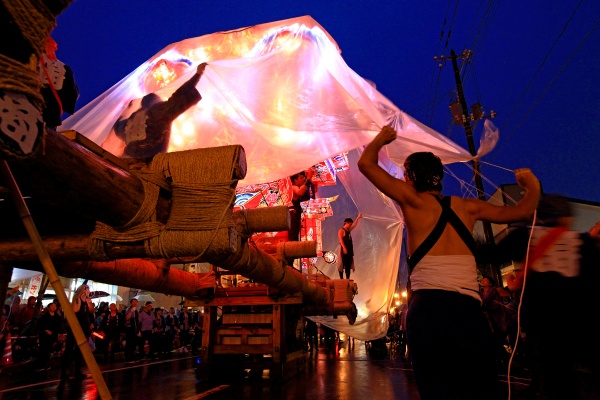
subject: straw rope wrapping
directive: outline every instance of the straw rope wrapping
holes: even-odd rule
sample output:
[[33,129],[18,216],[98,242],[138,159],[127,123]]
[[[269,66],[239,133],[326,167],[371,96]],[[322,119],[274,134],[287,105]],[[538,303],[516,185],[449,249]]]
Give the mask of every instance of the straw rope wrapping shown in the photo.
[[[32,47],[34,56],[27,65],[0,54],[0,89],[27,95],[40,107],[43,103],[40,89],[42,85],[37,69],[39,59],[43,51],[44,43],[56,25],[55,17],[41,0],[2,0],[2,3],[18,27],[24,38]],[[71,2],[65,1],[65,5]]]
[[50,11],[43,1],[39,0],[2,0],[3,4],[12,17],[22,33],[23,37],[30,43],[36,55],[41,55],[44,43],[56,25],[55,17]]
[[211,245],[222,227],[224,221],[231,221],[233,204],[235,203],[235,190],[231,188],[235,180],[224,183],[216,183],[209,185],[198,185],[190,184],[186,186],[173,184],[173,203],[169,220],[165,228],[165,233],[160,238],[159,248],[162,255],[169,259],[166,249],[176,248],[184,253],[192,252],[197,246],[196,240],[185,240],[190,237],[189,232],[206,231],[212,231],[212,235],[203,250],[191,262],[199,261]]
[[40,90],[42,86],[38,72],[27,67],[15,60],[0,54],[0,88],[7,92],[12,92],[22,94],[28,96],[38,108],[42,106],[43,102],[42,96]]
[[[158,237],[164,226],[162,223],[156,221],[156,206],[161,188],[170,191],[170,186],[163,175],[154,171],[134,171],[133,173],[140,178],[142,182],[145,196],[142,204],[136,215],[126,224],[121,227],[113,227],[98,221],[95,230],[91,235],[88,250],[94,259],[105,261],[111,260],[105,252],[105,241],[129,243],[147,240],[154,237]],[[146,252],[151,253],[147,242],[145,242]]]
[[[56,16],[69,6],[72,0],[60,0],[51,4],[52,10],[43,0],[0,0],[9,17],[6,19],[10,22],[14,22],[24,40],[31,46],[32,52],[27,63],[13,59],[4,54],[0,54],[0,89],[8,94],[8,98],[13,98],[10,93],[27,96],[27,101],[40,112],[44,105],[41,89],[43,85],[39,77],[38,68],[39,61],[44,51],[44,44],[56,25]],[[22,156],[22,154],[16,153],[8,149],[2,148],[2,150],[12,156]],[[41,137],[42,149],[44,145],[44,137],[42,133]],[[35,120],[34,115],[29,123]],[[9,38],[2,38],[8,41]]]
[[[151,172],[139,172],[138,176],[144,181],[145,199],[136,216],[123,227],[113,228],[99,222],[91,237],[90,252],[95,258],[108,259],[104,247],[105,241],[126,242],[144,241],[146,253],[150,258],[173,258],[198,253],[193,260],[199,260],[211,246],[213,251],[219,253],[229,253],[233,250],[230,236],[235,230],[232,225],[232,210],[235,199],[235,187],[238,181],[230,179],[236,171],[236,165],[229,169],[218,163],[228,159],[236,161],[240,154],[241,146],[226,146],[221,148],[202,149],[156,155],[153,160]],[[165,225],[156,221],[156,209],[160,188],[170,190],[172,194],[172,201],[169,219]],[[198,252],[199,244],[203,248]],[[227,176],[229,180],[223,179]]]

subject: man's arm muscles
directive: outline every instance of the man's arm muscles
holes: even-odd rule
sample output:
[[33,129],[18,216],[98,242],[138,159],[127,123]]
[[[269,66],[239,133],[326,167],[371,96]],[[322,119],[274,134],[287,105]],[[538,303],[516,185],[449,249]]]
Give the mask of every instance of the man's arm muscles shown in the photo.
[[401,205],[411,202],[416,198],[416,191],[405,182],[392,176],[378,164],[378,154],[382,147],[396,139],[396,133],[390,126],[385,126],[373,141],[367,145],[358,162],[358,167],[362,174],[379,189],[382,193],[396,201]]
[[346,250],[343,243],[343,237],[344,235],[343,228],[340,228],[338,231],[338,238],[340,245],[341,250],[341,254],[345,254]]
[[487,202],[475,199],[471,199],[471,205],[474,205],[475,214],[475,218],[495,223],[506,223],[510,222],[523,221],[531,218],[538,205],[541,193],[540,184],[538,180],[529,169],[519,169],[515,171],[518,184],[525,189],[525,194],[521,200],[514,206],[501,206],[493,205]]

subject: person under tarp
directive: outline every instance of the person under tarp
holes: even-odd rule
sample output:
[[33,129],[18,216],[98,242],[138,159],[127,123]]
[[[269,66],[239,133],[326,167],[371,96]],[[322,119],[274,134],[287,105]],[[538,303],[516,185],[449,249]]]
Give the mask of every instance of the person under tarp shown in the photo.
[[196,88],[207,64],[202,62],[197,68],[196,73],[186,82],[177,89],[167,101],[163,101],[156,93],[150,93],[140,99],[132,100],[115,123],[107,139],[102,143],[102,147],[116,155],[140,159],[150,159],[159,153],[166,153],[169,145],[172,123],[177,117],[202,99],[201,95]]

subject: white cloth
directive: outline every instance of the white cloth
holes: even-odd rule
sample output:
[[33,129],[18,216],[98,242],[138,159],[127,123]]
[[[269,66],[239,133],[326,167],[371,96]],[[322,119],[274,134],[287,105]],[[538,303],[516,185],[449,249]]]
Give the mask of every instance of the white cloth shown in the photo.
[[[246,177],[238,182],[238,189],[248,185],[268,183],[289,176],[323,161],[331,162],[348,150],[348,170],[336,172],[340,190],[335,210],[342,218],[327,218],[323,223],[323,249],[334,251],[339,247],[337,232],[344,217],[361,211],[364,218],[353,231],[356,269],[352,276],[360,288],[353,301],[358,310],[357,322],[351,326],[345,316],[315,316],[310,319],[361,340],[374,340],[385,336],[388,330],[388,313],[393,306],[402,245],[403,219],[392,200],[380,193],[355,167],[363,147],[372,140],[383,126],[390,124],[398,131],[398,139],[381,150],[379,163],[400,179],[403,172],[401,168],[406,157],[415,151],[432,151],[446,163],[471,160],[471,154],[444,136],[405,113],[346,64],[334,39],[310,15],[254,26],[248,28],[187,39],[167,46],[97,98],[63,121],[61,130],[74,129],[99,145],[108,137],[115,122],[131,101],[153,92],[165,100],[195,73],[199,62],[208,61],[208,65],[196,86],[203,99],[185,112],[172,124],[169,151],[240,144],[244,147],[248,168]],[[165,61],[178,75],[161,88],[152,72]],[[337,267],[316,256],[317,268],[328,276],[338,276]],[[130,110],[140,109],[137,103]]]
[[477,268],[474,256],[470,255],[447,255],[439,256],[425,255],[413,270],[410,276],[411,290],[430,289],[438,289],[458,292],[475,298],[481,302],[479,291]]

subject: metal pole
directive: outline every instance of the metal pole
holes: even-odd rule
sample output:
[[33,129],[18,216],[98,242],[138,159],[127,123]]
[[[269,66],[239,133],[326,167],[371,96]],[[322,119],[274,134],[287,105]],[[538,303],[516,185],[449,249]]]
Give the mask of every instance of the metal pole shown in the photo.
[[[463,127],[466,133],[469,152],[473,156],[477,155],[473,137],[473,131],[470,119],[469,111],[464,94],[463,87],[458,66],[456,53],[451,49],[451,57],[456,85],[458,99],[461,105],[463,114]],[[475,183],[478,197],[480,200],[487,201],[483,187],[483,183],[480,172],[480,166],[477,159],[473,159],[471,163],[474,174]],[[491,245],[495,244],[494,236],[490,221],[482,221],[485,239],[487,244]],[[501,277],[501,273],[497,265],[491,265],[492,274],[497,283],[502,282]]]
[[[23,223],[33,244],[51,284],[54,289],[61,304],[66,304],[71,305],[65,293],[64,289],[50,257],[45,247],[22,195],[6,160],[0,160],[0,172],[2,173],[9,188],[12,199],[16,206]],[[74,335],[76,342],[91,373],[94,380],[100,396],[103,400],[111,400],[112,398],[100,371],[90,347],[72,307],[63,307],[66,319]]]

